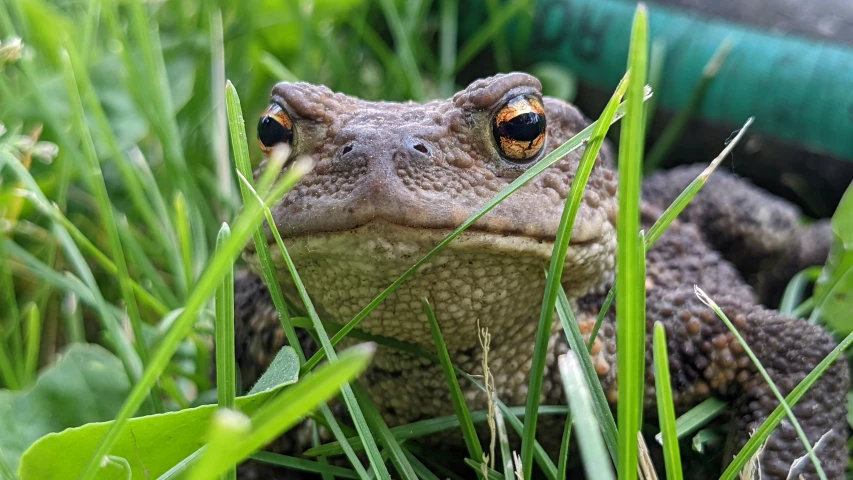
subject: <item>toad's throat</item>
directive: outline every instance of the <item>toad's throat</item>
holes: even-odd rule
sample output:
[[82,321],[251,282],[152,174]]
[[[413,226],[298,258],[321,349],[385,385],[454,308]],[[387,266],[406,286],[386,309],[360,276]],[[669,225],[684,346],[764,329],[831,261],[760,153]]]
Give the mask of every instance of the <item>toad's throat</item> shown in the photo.
[[[426,297],[433,304],[444,334],[450,346],[457,349],[471,348],[477,343],[476,324],[513,333],[524,320],[536,316],[541,303],[545,280],[544,274],[553,250],[553,243],[522,236],[501,235],[467,230],[437,252],[409,279],[401,285],[359,325],[368,332],[426,345],[432,342],[428,325],[422,311],[421,300]],[[381,222],[375,222],[344,232],[318,233],[285,238],[284,242],[317,310],[327,319],[342,322],[348,321],[407,270],[419,261],[451,232],[445,229],[426,230]],[[610,280],[613,262],[613,235],[607,235],[602,242],[570,245],[562,281],[570,297],[577,297]],[[270,245],[279,283],[290,298],[298,301],[292,278],[276,245]],[[257,255],[247,250],[245,257],[255,271],[260,272]]]

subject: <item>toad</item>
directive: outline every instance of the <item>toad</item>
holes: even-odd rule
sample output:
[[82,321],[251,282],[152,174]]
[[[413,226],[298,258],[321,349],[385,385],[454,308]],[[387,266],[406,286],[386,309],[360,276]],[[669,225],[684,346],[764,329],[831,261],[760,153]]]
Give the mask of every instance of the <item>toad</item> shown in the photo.
[[[539,80],[521,72],[479,79],[449,99],[420,104],[365,101],[305,83],[278,83],[258,126],[259,143],[265,152],[287,143],[292,157],[311,156],[315,168],[273,208],[274,222],[321,317],[344,324],[432,248],[520,174],[591,123],[574,106],[542,95]],[[655,399],[650,327],[658,320],[666,327],[674,400],[681,413],[712,395],[728,400],[733,417],[726,458],[731,458],[777,405],[776,398],[726,326],[694,294],[694,284],[703,288],[735,324],[784,395],[788,393],[837,345],[831,336],[819,327],[762,306],[762,300],[776,295],[793,273],[825,260],[831,237],[826,221],[801,227],[796,207],[724,172],[718,172],[647,254],[647,344],[645,404],[653,417]],[[545,277],[560,216],[583,151],[571,152],[493,209],[447,246],[379,305],[358,327],[364,331],[412,343],[434,352],[433,338],[420,301],[425,297],[432,303],[453,363],[471,374],[482,374],[479,326],[490,331],[489,365],[498,397],[508,405],[524,405]],[[611,147],[604,145],[592,171],[573,230],[561,281],[587,340],[614,276],[616,246],[617,180]],[[454,413],[440,366],[392,348],[379,348],[370,369],[361,380],[390,426]],[[846,362],[837,362],[793,409],[829,478],[842,478],[847,461],[846,396],[849,382]],[[265,286],[256,275],[244,275],[237,280],[237,356],[245,385],[252,384],[286,340]],[[647,228],[703,168],[691,166],[655,173],[644,182],[641,222]],[[805,451],[791,424],[785,419],[770,437],[759,457],[763,479],[783,479]],[[589,353],[609,402],[617,401],[615,315],[611,308]],[[569,349],[558,321],[553,324],[541,404],[566,404],[555,358]],[[298,297],[268,227],[268,236],[282,289],[296,303]],[[462,382],[471,410],[486,407],[485,394]],[[561,426],[539,428],[539,440],[559,439]],[[243,254],[255,271],[260,272],[253,244]],[[812,464],[799,461],[798,472],[815,478]]]

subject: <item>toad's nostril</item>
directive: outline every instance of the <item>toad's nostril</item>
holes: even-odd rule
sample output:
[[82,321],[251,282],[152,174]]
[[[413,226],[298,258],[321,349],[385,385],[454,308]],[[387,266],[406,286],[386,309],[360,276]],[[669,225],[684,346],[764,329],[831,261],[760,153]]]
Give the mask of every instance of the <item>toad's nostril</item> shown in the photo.
[[341,155],[345,155],[351,151],[352,151],[353,147],[350,145],[346,145],[343,149],[341,153]]
[[412,147],[416,150],[422,153],[427,154],[429,153],[429,149],[423,144],[421,143],[417,143]]

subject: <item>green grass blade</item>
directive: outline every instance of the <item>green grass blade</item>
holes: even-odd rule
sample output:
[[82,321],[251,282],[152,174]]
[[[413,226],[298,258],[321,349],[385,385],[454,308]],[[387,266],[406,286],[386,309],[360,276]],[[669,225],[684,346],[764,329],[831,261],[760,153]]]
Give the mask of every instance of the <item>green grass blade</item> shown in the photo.
[[178,242],[180,247],[182,271],[181,283],[185,293],[192,289],[193,281],[192,252],[193,252],[189,213],[185,196],[179,191],[175,196],[173,202],[173,209],[176,226]]
[[[271,286],[269,290],[274,304],[281,317],[282,326],[289,344],[294,348],[300,358],[300,362],[304,362],[305,356],[289,316],[283,294],[279,285],[263,225],[261,223],[253,234],[253,239],[266,284]],[[233,84],[229,80],[226,84],[226,98],[231,140],[237,171],[247,179],[252,178],[252,170],[245,129],[241,103]],[[244,205],[254,201],[252,191],[242,182],[238,182]],[[275,162],[280,164],[282,159],[275,158]]]
[[785,398],[785,403],[777,406],[774,410],[754,433],[721,475],[721,480],[735,480],[738,474],[756,453],[786,415],[785,404],[791,407],[796,405],[826,371],[853,343],[853,333],[846,336]]
[[[61,57],[63,61],[63,70],[67,91],[72,104],[74,129],[81,139],[83,148],[83,155],[89,175],[89,185],[92,190],[99,209],[103,226],[106,231],[112,255],[115,261],[119,286],[134,336],[136,340],[136,349],[144,367],[148,364],[149,354],[148,347],[144,339],[141,315],[131,286],[129,272],[121,244],[113,210],[104,180],[91,134],[89,130],[73,67],[74,60],[66,51]],[[156,390],[152,396],[156,411],[163,412]]]
[[641,3],[637,8],[634,18],[628,57],[628,68],[630,72],[626,96],[627,110],[621,131],[618,162],[619,182],[618,194],[619,206],[617,225],[617,257],[616,288],[619,294],[616,298],[617,310],[617,383],[619,387],[619,399],[617,409],[619,442],[618,457],[619,479],[632,480],[637,478],[638,452],[637,434],[640,430],[643,404],[645,369],[644,345],[645,341],[645,285],[642,244],[637,241],[639,226],[640,183],[642,168],[644,134],[643,89],[646,78],[648,47],[648,23],[646,7]]
[[744,124],[735,137],[721,152],[678,196],[655,223],[646,236],[646,250],[650,249],[674,220],[678,216],[701,189],[718,166],[725,159],[741,140],[745,136],[746,132],[753,122],[754,118],[750,117]]
[[26,343],[24,373],[29,383],[33,383],[36,378],[42,332],[42,326],[40,313],[37,304],[31,303],[27,313]]
[[[277,245],[293,281],[297,291],[306,309],[320,343],[327,353],[329,362],[334,363],[338,361],[335,351],[300,277],[277,229],[269,207],[265,207],[264,213],[269,224]],[[379,478],[390,480],[390,476],[382,459],[371,432],[370,427],[349,384],[345,384],[341,388],[342,396],[360,437],[364,440],[367,454],[373,469]]]
[[[343,338],[365,318],[389,295],[410,278],[425,264],[449,243],[481,218],[498,204],[535,177],[558,161],[564,156],[581,146],[590,138],[598,122],[594,122],[562,145],[556,148],[544,158],[527,170],[490,200],[480,209],[464,222],[380,293],[333,336],[331,340],[332,345],[336,345]],[[302,370],[307,371],[316,366],[325,354],[325,350],[321,349],[305,363]],[[624,105],[620,105],[613,120],[615,122],[623,116],[625,111]]]
[[[566,418],[564,429],[561,440],[558,462],[558,469],[557,478],[562,480],[566,479],[570,440],[571,436],[573,421],[571,413],[568,414]],[[512,480],[510,476],[505,480]]]
[[[592,407],[598,422],[601,427],[604,440],[614,464],[618,461],[618,434],[616,424],[609,404],[589,355],[581,355],[577,357],[583,372],[589,389],[593,397]],[[570,303],[564,291],[561,290],[557,305],[558,316],[565,335],[572,351],[580,352],[584,351],[583,339],[576,319],[572,311]]]
[[503,6],[499,13],[489,18],[488,22],[470,36],[466,43],[460,47],[457,56],[456,64],[454,73],[458,73],[497,36],[503,34],[503,29],[512,19],[517,18],[522,11],[529,6],[530,0],[513,0],[512,2]]
[[[133,388],[110,428],[100,442],[82,476],[83,480],[91,480],[96,474],[103,458],[107,455],[130,416],[134,414],[157,379],[167,366],[171,357],[191,329],[199,312],[213,294],[227,271],[232,268],[237,256],[262,219],[263,209],[258,204],[250,203],[245,208],[234,224],[232,235],[213,256],[187,299],[183,310],[170,328],[168,334],[164,337],[139,381]],[[297,161],[274,187],[264,201],[268,204],[274,204],[308,171],[308,165]]]
[[252,459],[266,463],[277,465],[293,470],[322,474],[327,474],[342,478],[347,478],[356,479],[360,478],[354,470],[336,466],[324,465],[319,462],[295,457],[287,456],[270,452],[260,451],[251,456]]
[[[390,428],[391,434],[400,442],[454,429],[459,427],[459,419],[455,414],[446,416],[423,420]],[[341,455],[343,451],[339,442],[331,442],[310,449],[305,452],[305,456],[330,456]],[[568,409],[564,406],[540,406],[540,415],[564,415],[568,413]],[[487,421],[488,410],[470,412],[473,424],[481,423]],[[524,415],[524,407],[507,407],[502,410],[502,415],[516,417]],[[354,436],[346,439],[346,442],[358,451],[364,450],[360,438]]]
[[678,438],[676,434],[676,423],[669,367],[669,359],[667,349],[665,330],[663,324],[655,321],[653,339],[655,378],[655,384],[659,422],[661,426],[666,474],[666,478],[670,480],[679,480],[683,478]]
[[[500,409],[495,409],[495,422],[498,432],[498,437],[500,448],[502,464],[501,466],[504,474],[504,480],[514,480],[513,463],[511,449],[506,429],[505,421]],[[562,477],[558,474],[557,478],[565,478],[564,474]],[[563,473],[565,473],[563,468]]]
[[439,51],[440,64],[439,73],[439,89],[442,96],[452,96],[454,91],[454,69],[456,61],[457,45],[457,25],[458,0],[440,0],[439,6],[440,10]]
[[809,456],[816,469],[818,475],[822,480],[826,480],[826,476],[822,468],[819,460],[814,452],[812,447],[789,405],[763,366],[755,355],[752,350],[734,326],[717,304],[698,286],[693,286],[697,296],[704,304],[710,307],[725,324],[742,346],[749,357],[785,411],[788,418],[795,429]]
[[693,90],[686,105],[676,113],[647,155],[646,172],[654,171],[663,161],[676,142],[680,139],[690,120],[698,110],[701,105],[707,91],[719,72],[721,67],[734,45],[727,37],[720,45],[704,68],[699,82]]
[[203,467],[194,469],[192,479],[214,479],[253,453],[269,443],[302,420],[305,415],[339,391],[341,387],[361,373],[368,365],[375,351],[375,346],[366,343],[351,348],[341,353],[339,363],[328,363],[281,393],[256,412],[252,419],[252,431],[244,436],[232,439],[214,456],[207,450],[203,451],[196,464]]
[[[233,268],[225,273],[225,277],[217,290],[215,298],[215,324],[216,384],[218,405],[222,408],[233,409],[235,405],[236,391],[236,372],[234,314],[234,277]],[[224,223],[217,237],[217,246],[221,248],[227,241],[230,235],[230,228]],[[236,479],[236,467],[227,473],[225,478]]]
[[355,383],[352,387],[353,392],[358,403],[362,410],[366,421],[370,428],[370,431],[375,432],[379,442],[389,454],[390,459],[392,463],[401,477],[408,480],[417,480],[418,477],[403,450],[400,444],[392,434],[377,408],[366,392],[359,384]]
[[609,456],[596,421],[592,412],[592,400],[583,374],[574,352],[570,351],[559,357],[558,362],[564,389],[574,414],[578,437],[584,439],[580,444],[580,451],[587,477],[603,480],[615,480],[615,478]]
[[396,6],[393,0],[377,0],[380,6],[393,36],[397,54],[406,76],[408,83],[409,90],[414,100],[421,100],[425,99],[425,90],[423,81],[409,41],[409,37],[404,27]]
[[[252,234],[263,275],[269,288],[270,295],[278,313],[288,342],[296,352],[301,364],[305,364],[306,358],[288,312],[287,305],[278,280],[262,222]],[[233,85],[229,80],[226,84],[226,99],[232,147],[239,175],[245,179],[252,178],[251,166],[240,99]],[[320,410],[335,438],[341,441],[345,438],[337,421],[328,406],[323,404]],[[282,165],[284,161],[283,152],[274,152],[261,179],[260,185],[262,189],[266,189],[268,183],[274,176],[267,174],[276,170],[272,165]],[[368,474],[348,444],[345,449],[348,458],[361,478],[366,478]],[[252,200],[255,194],[250,184],[240,181],[239,185],[244,204],[254,203]]]
[[813,266],[799,272],[789,281],[784,292],[778,309],[779,313],[790,316],[797,308],[802,303],[806,288],[817,279],[820,274],[821,267]]
[[[695,432],[728,409],[728,402],[712,397],[705,400],[698,405],[692,408],[676,419],[676,434],[678,439],[683,439]],[[659,444],[663,443],[662,433],[658,433],[655,437]]]
[[407,449],[405,449],[404,452],[408,461],[409,461],[418,478],[424,480],[442,480],[433,473],[411,452]]
[[437,320],[428,301],[425,297],[422,301],[424,311],[428,319],[435,346],[450,394],[454,409],[459,420],[462,433],[470,458],[483,459],[483,451],[476,432],[463,394],[454,371],[452,363]]
[[[522,465],[532,465],[532,447],[536,431],[538,410],[554,311],[558,295],[562,290],[561,278],[574,224],[587,183],[612,120],[629,82],[622,80],[605,108],[588,142],[569,191],[554,241],[554,248],[548,270],[531,366],[526,406],[527,410],[522,438],[521,457]],[[528,480],[532,474],[532,468],[525,468],[524,472]]]

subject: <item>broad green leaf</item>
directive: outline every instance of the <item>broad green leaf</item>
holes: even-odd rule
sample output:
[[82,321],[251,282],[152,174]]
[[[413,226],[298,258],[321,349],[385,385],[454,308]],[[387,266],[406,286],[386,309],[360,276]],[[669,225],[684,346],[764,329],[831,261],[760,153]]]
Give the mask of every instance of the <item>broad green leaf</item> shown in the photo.
[[129,384],[124,370],[119,360],[108,351],[96,345],[86,344],[73,344],[56,363],[44,370],[32,388],[24,391],[0,390],[0,449],[13,470],[17,468],[21,456],[36,440],[45,435],[92,422],[104,421],[113,417],[120,407],[129,390]]
[[845,334],[853,332],[853,319],[849,314],[853,309],[853,184],[847,190],[840,203],[832,219],[833,242],[827,262],[815,286],[816,307],[813,312],[811,320],[819,318],[838,332]]
[[[204,445],[211,417],[218,407],[214,404],[189,409],[131,419],[109,454],[112,458],[123,458],[132,470],[133,478],[155,478]],[[26,451],[21,459],[19,474],[23,480],[36,479],[41,480],[77,478],[86,466],[99,442],[113,422],[88,423],[59,433],[52,433],[38,440]],[[282,387],[296,382],[299,366],[297,356],[291,347],[284,347],[277,355],[272,365],[260,380],[250,395],[237,398],[237,408],[247,414],[251,414]],[[97,478],[124,478],[127,473],[122,471],[122,462],[110,462],[111,467],[101,469]],[[110,412],[100,415],[99,419],[112,417],[121,405],[129,388],[124,377],[124,391],[117,395]],[[74,408],[75,412],[88,410],[99,404],[92,398],[87,405]],[[113,359],[115,371],[124,373],[117,360]],[[87,384],[77,378],[71,378],[74,384]]]

